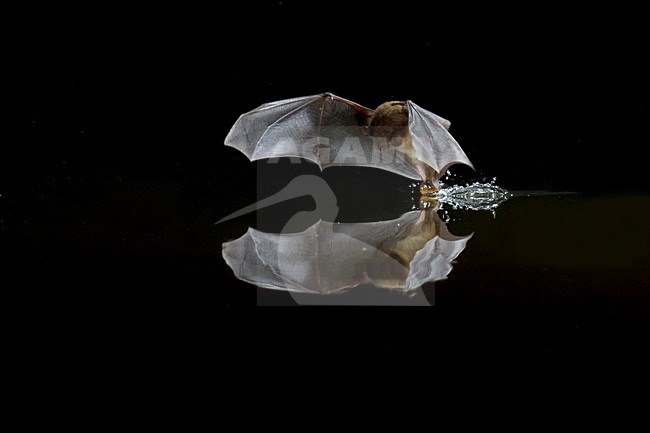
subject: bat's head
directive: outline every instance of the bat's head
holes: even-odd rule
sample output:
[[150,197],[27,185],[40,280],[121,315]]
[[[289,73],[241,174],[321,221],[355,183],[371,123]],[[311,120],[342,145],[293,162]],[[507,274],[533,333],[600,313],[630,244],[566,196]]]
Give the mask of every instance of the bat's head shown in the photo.
[[408,126],[408,108],[405,101],[390,101],[390,102],[386,102],[378,106],[374,113],[370,122],[371,126]]
[[402,141],[408,134],[408,108],[405,102],[399,101],[391,101],[382,104],[375,110],[369,124],[369,132],[371,136],[386,138],[391,145],[396,147],[400,145]]

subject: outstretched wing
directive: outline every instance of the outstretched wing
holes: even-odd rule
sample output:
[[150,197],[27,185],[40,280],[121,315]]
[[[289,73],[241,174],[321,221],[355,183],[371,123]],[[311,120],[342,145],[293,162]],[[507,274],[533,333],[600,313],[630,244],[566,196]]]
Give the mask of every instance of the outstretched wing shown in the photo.
[[474,168],[472,164],[458,143],[451,135],[448,131],[451,122],[420,107],[411,101],[407,101],[409,113],[409,129],[415,153],[419,159],[433,168],[440,178],[452,164],[461,163]]
[[420,178],[411,158],[397,149],[386,146],[384,142],[369,136],[367,126],[373,114],[373,110],[329,93],[318,95],[291,99],[265,104],[241,116],[232,128],[224,143],[241,151],[252,161],[267,158],[290,157],[300,157],[318,164],[321,169],[331,166],[369,166],[393,172],[414,179]]
[[[222,244],[222,255],[235,274],[240,279],[265,288],[297,292],[331,294],[371,281],[368,274],[370,265],[381,281],[401,280],[402,287],[409,270],[382,250],[382,245],[394,239],[398,241],[409,236],[409,228],[418,220],[419,210],[404,214],[397,220],[363,223],[335,223],[320,221],[300,233],[266,233],[250,228],[241,238]],[[397,282],[390,287],[399,287]]]
[[348,137],[359,137],[363,135],[367,118],[372,115],[372,110],[328,93],[324,94],[290,99],[265,104],[241,116],[234,125],[225,140],[225,144],[241,151],[252,161],[266,158],[289,157],[300,157],[314,162],[323,168],[330,162],[332,151],[338,148],[337,144],[343,142]]
[[239,279],[264,288],[296,292],[328,294],[340,292],[360,284],[371,283],[379,287],[411,292],[426,282],[445,278],[452,269],[452,262],[463,250],[470,236],[458,237],[451,235],[437,214],[432,211],[411,211],[394,220],[362,223],[332,223],[320,221],[300,233],[265,233],[251,228],[240,238],[223,244],[222,249],[223,258]]

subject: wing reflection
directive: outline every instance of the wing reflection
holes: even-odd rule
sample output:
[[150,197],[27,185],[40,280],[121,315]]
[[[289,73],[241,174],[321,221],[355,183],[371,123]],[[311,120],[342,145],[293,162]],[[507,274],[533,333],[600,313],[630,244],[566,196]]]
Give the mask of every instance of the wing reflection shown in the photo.
[[223,244],[223,257],[239,279],[264,288],[303,293],[331,294],[343,292],[358,285],[370,283],[375,286],[403,293],[413,293],[424,283],[444,279],[452,271],[452,262],[464,249],[471,236],[460,237],[452,235],[436,212],[437,205],[430,209],[407,212],[395,220],[360,223],[329,223],[321,220],[300,233],[265,233],[251,228],[240,238]]

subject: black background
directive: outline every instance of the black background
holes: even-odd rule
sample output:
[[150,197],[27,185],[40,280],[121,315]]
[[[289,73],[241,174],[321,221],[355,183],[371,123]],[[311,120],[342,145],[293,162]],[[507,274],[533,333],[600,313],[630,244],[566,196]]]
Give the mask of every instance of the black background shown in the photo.
[[[550,4],[526,7],[430,5],[426,8],[400,1],[384,7],[371,3],[323,3],[304,5],[289,1],[260,4],[244,3],[228,8],[59,9],[31,11],[17,15],[20,23],[12,37],[17,55],[10,68],[19,74],[7,87],[18,96],[9,127],[18,133],[4,143],[0,167],[3,257],[7,272],[18,277],[12,291],[22,311],[81,329],[92,323],[103,337],[118,329],[136,335],[127,340],[136,348],[146,339],[229,341],[239,347],[293,348],[294,323],[319,332],[308,347],[369,350],[373,353],[426,352],[433,347],[417,343],[430,333],[456,347],[454,336],[462,333],[483,350],[485,328],[518,337],[498,345],[500,349],[526,348],[537,354],[559,348],[575,352],[573,325],[542,315],[514,326],[511,319],[519,314],[506,308],[503,319],[477,317],[462,325],[432,312],[420,314],[348,309],[332,324],[329,312],[318,309],[318,326],[312,325],[314,314],[290,312],[233,314],[221,308],[255,304],[255,289],[243,283],[233,287],[218,287],[228,271],[224,264],[214,265],[223,233],[202,231],[206,225],[256,200],[256,165],[221,143],[238,115],[265,102],[328,91],[370,107],[391,99],[410,99],[452,121],[452,131],[480,173],[475,176],[495,177],[508,189],[562,190],[623,195],[647,194],[648,179],[644,152],[650,138],[646,31],[636,11],[593,7],[572,11]],[[586,339],[588,347],[597,347],[612,331],[599,328]],[[236,332],[250,326],[258,331],[240,338]],[[612,338],[608,347],[627,347]],[[213,323],[224,316],[229,320],[226,326]]]

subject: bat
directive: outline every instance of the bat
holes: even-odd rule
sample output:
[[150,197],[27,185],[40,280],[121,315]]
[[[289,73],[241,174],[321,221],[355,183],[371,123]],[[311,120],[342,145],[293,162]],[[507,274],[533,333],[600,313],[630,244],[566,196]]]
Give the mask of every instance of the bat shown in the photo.
[[240,116],[225,139],[225,144],[241,151],[252,161],[268,158],[299,157],[316,163],[321,170],[328,167],[345,165],[374,167],[396,173],[403,176],[422,181],[421,190],[438,189],[438,181],[450,166],[457,163],[473,166],[460,146],[448,131],[450,125],[449,121],[420,107],[410,100],[385,102],[373,110],[329,93],[317,95],[290,99],[264,104],[255,109]]
[[412,293],[426,282],[444,279],[452,269],[452,262],[464,249],[471,236],[459,237],[452,235],[434,210],[409,211],[396,220],[364,223],[331,223],[320,220],[301,233],[265,233],[251,228],[240,238],[223,244],[222,249],[223,258],[239,279],[264,288],[303,293],[329,294],[340,293],[358,285],[370,283],[378,287],[402,293]]

